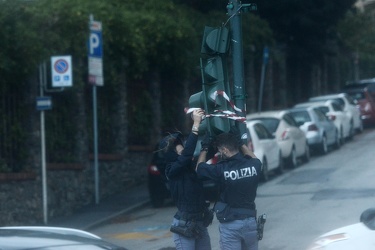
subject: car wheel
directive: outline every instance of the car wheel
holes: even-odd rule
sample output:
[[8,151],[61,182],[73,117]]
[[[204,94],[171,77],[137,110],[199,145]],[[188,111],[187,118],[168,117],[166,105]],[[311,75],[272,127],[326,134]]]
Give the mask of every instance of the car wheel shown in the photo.
[[267,161],[264,157],[262,164],[262,173],[261,177],[262,181],[267,181],[269,178],[268,166]]
[[305,149],[305,153],[303,157],[302,158],[303,162],[306,163],[310,161],[310,148],[308,144],[306,142]]
[[340,135],[338,131],[336,131],[335,142],[335,148],[338,149],[341,147],[341,140]]
[[320,145],[320,151],[322,155],[323,155],[327,154],[328,150],[327,140],[325,134],[322,139],[322,141]]
[[285,169],[284,168],[284,160],[283,160],[281,152],[279,154],[279,165],[277,169],[277,173],[279,174],[283,174]]
[[363,123],[361,118],[360,120],[360,125],[358,129],[357,130],[358,133],[362,133],[364,128],[363,127]]
[[288,161],[288,166],[293,169],[293,168],[297,167],[297,155],[295,147],[293,145],[292,150],[290,156],[288,158],[287,163]]
[[353,139],[355,131],[354,130],[353,120],[352,122],[351,120],[349,134],[348,139],[351,140]]
[[340,131],[340,138],[341,144],[342,146],[345,142],[345,140],[343,132],[343,128],[341,126]]

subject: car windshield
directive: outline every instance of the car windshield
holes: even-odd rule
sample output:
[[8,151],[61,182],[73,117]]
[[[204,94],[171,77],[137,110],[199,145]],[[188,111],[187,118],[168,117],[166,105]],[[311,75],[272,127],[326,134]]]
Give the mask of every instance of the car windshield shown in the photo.
[[268,130],[272,133],[276,132],[276,130],[280,122],[280,120],[275,118],[256,118],[256,120],[261,120]]
[[363,91],[359,90],[360,91],[351,91],[346,93],[352,98],[356,100],[358,100],[365,99],[365,95]]
[[327,114],[329,112],[329,108],[325,106],[319,106],[319,108],[318,106],[319,110],[325,114]]
[[298,124],[302,124],[306,122],[310,122],[311,120],[311,119],[307,111],[292,111],[290,114]]
[[314,102],[323,101],[332,100],[336,102],[337,103],[339,103],[343,108],[345,105],[344,99],[343,101],[341,98],[335,98],[327,97],[323,96],[325,97],[318,97],[310,99],[310,101]]

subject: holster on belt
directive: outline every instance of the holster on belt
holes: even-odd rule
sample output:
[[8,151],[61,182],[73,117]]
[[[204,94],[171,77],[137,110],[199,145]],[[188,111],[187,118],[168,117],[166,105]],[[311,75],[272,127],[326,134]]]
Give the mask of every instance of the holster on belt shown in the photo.
[[180,220],[178,225],[177,226],[173,225],[171,226],[170,231],[177,234],[184,236],[188,238],[199,238],[200,236],[200,232],[197,226],[196,222],[191,221],[189,222],[182,220]]

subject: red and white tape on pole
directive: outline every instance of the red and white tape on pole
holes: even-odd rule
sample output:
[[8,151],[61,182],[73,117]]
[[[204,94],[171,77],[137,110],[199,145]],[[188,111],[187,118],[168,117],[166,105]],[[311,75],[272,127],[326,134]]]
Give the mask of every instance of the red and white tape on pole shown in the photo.
[[[220,117],[228,119],[231,119],[240,122],[246,122],[246,118],[241,116],[239,116],[234,112],[227,110],[215,110],[210,114],[206,114],[205,117]],[[210,95],[210,97],[215,103],[216,105],[216,100],[218,96],[222,96],[229,104],[235,111],[242,112],[242,110],[235,106],[233,102],[231,101],[229,97],[225,92],[221,90],[217,90]],[[185,113],[188,114],[199,108],[185,108]]]

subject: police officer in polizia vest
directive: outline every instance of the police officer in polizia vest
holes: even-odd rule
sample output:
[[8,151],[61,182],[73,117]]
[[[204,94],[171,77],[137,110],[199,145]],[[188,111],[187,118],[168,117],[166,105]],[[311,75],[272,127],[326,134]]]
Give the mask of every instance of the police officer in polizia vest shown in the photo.
[[206,158],[207,152],[210,146],[210,140],[207,136],[202,142],[202,149],[197,162],[196,171],[198,175],[212,179],[220,185],[220,197],[218,202],[216,202],[214,208],[216,216],[220,223],[219,227],[220,235],[220,246],[222,250],[258,250],[257,228],[255,198],[261,171],[261,162],[247,146],[242,143],[238,132],[224,133],[215,137],[215,145],[224,160],[212,165],[206,163]]
[[211,244],[208,232],[207,227],[212,222],[213,214],[208,208],[210,204],[205,201],[203,186],[202,182],[198,177],[195,171],[196,161],[193,162],[193,157],[198,137],[198,129],[204,113],[201,109],[193,110],[192,117],[194,123],[191,132],[187,138],[185,145],[178,134],[172,134],[164,138],[159,145],[160,149],[164,151],[167,162],[165,174],[168,180],[172,197],[178,209],[175,215],[170,229],[173,233],[173,238],[176,248],[182,250],[211,250]]

